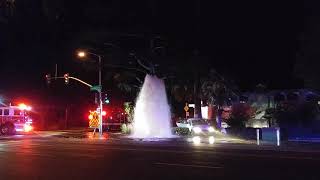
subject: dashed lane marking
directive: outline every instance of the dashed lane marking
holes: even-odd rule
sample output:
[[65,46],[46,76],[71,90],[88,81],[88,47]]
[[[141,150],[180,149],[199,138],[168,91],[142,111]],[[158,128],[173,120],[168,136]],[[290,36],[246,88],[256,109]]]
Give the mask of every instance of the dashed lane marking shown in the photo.
[[187,164],[171,163],[164,163],[158,162],[153,164],[156,164],[154,165],[170,166],[185,167],[199,168],[214,169],[220,169],[224,167],[220,166],[209,166],[203,165]]

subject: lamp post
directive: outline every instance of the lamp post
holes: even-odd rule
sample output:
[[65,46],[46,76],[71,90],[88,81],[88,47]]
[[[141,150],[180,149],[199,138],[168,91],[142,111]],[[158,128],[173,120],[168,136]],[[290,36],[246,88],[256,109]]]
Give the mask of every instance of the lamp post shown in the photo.
[[86,57],[87,54],[89,54],[97,57],[98,59],[98,63],[99,79],[99,86],[101,87],[99,93],[99,133],[101,137],[102,135],[102,122],[103,124],[102,117],[103,108],[102,101],[102,59],[100,55],[90,52],[86,51],[88,52],[83,51],[79,51],[77,55],[78,55],[78,57],[82,58]]

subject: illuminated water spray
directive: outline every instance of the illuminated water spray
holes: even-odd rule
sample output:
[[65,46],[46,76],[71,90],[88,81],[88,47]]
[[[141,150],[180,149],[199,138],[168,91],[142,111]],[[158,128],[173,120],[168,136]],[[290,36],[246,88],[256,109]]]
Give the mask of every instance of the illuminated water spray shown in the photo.
[[164,82],[160,79],[155,76],[150,75],[146,75],[142,88],[137,99],[134,114],[133,134],[132,136],[136,138],[167,138],[172,136],[171,129],[171,117],[170,108],[168,104],[166,92]]

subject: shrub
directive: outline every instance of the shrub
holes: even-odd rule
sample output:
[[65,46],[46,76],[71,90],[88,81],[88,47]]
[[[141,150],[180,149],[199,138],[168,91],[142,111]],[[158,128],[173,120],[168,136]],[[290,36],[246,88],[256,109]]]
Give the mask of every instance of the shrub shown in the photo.
[[245,122],[249,120],[254,114],[254,109],[249,106],[251,105],[246,104],[242,104],[241,103],[233,105],[231,114],[230,118],[227,122],[231,127],[236,128],[241,128],[245,127]]
[[134,107],[133,103],[129,102],[125,102],[124,105],[124,110],[127,115],[127,120],[129,123],[133,122],[134,112]]
[[124,134],[130,134],[132,130],[132,125],[130,124],[122,124],[121,127],[121,132]]
[[188,128],[176,127],[174,130],[175,134],[180,135],[185,135],[183,136],[187,135],[190,135],[191,133]]

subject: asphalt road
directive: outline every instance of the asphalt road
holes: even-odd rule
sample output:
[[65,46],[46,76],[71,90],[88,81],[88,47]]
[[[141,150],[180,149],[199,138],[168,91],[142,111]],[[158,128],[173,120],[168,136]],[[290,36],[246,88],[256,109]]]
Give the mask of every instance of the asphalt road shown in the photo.
[[34,179],[53,179],[58,180],[69,179],[73,180],[84,179],[202,179],[297,179],[320,180],[320,152],[315,151],[303,152],[297,152],[281,151],[276,148],[271,148],[267,149],[260,147],[245,145],[219,144],[210,145],[208,144],[196,145],[186,142],[166,141],[146,142],[131,140],[124,141],[120,140],[111,140],[56,138],[35,138],[31,139],[27,138],[13,139],[8,138],[0,140],[0,180],[23,179],[23,180]]

